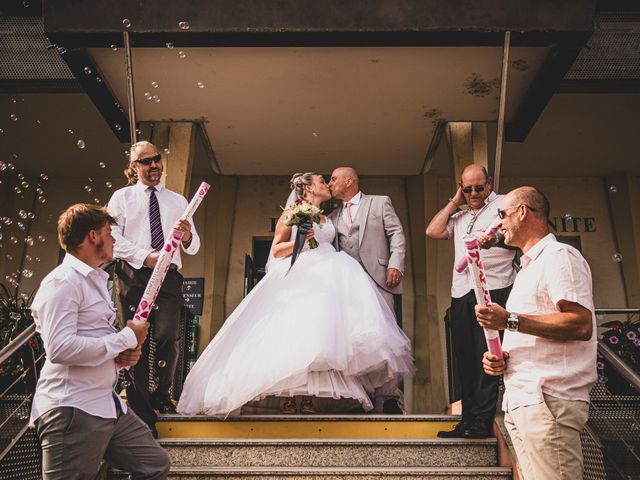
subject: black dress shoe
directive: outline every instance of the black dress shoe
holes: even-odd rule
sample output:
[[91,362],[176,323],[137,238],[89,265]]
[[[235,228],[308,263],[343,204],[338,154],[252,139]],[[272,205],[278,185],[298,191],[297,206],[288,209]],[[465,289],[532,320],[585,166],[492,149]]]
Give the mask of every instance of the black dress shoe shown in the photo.
[[468,425],[464,432],[464,438],[471,439],[481,439],[493,437],[492,424],[494,423],[491,421],[483,420],[477,418]]
[[383,414],[403,414],[405,413],[402,409],[399,404],[398,399],[394,398],[391,398],[384,401],[383,406]]
[[460,421],[462,422],[458,423],[454,429],[449,431],[440,431],[436,434],[438,438],[464,438],[466,429],[469,424],[465,421]]

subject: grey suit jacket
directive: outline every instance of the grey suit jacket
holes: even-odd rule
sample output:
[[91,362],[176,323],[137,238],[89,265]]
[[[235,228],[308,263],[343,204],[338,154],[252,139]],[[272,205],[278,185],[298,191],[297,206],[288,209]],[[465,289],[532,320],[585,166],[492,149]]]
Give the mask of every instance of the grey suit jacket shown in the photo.
[[[395,268],[404,274],[406,247],[405,238],[402,226],[398,217],[388,196],[368,195],[363,194],[357,213],[359,225],[359,255],[366,271],[381,288],[395,294],[403,293],[402,282],[392,290],[386,286],[387,268]],[[338,222],[342,214],[343,207],[341,206],[333,211],[328,217],[336,227],[336,236],[334,243],[336,250],[340,251],[337,234]]]

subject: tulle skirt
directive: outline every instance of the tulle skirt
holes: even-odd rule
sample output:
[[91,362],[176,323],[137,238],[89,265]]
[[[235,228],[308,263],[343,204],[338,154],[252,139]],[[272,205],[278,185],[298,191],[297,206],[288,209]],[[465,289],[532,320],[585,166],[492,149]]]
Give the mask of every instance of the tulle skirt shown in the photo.
[[221,329],[202,354],[187,377],[177,409],[179,413],[224,416],[239,409],[245,403],[272,395],[280,396],[311,395],[321,397],[357,399],[367,411],[373,408],[369,394],[390,380],[414,371],[409,340],[397,325],[393,314],[371,279],[358,262],[343,252],[337,253],[330,244],[324,243],[315,249],[303,251],[291,269],[289,258],[277,262],[228,318]]

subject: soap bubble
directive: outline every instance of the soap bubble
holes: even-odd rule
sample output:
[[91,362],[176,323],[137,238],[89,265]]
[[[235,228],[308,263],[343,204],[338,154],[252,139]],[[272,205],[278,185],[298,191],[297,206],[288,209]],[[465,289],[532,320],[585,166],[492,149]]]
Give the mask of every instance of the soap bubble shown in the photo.
[[48,176],[46,174],[42,173],[40,174],[40,178],[42,181],[46,181],[48,180]]
[[99,204],[100,204],[100,200],[98,198],[94,198],[94,203]]
[[178,53],[179,58],[182,59],[186,58],[186,53],[184,51],[180,50]]
[[92,73],[92,69],[90,67],[86,66],[85,66],[83,70],[86,75],[90,75]]
[[18,243],[18,239],[14,236],[11,236],[10,238],[10,242],[14,244],[17,244]]
[[0,171],[2,171],[6,169],[7,167],[6,163],[2,161],[0,161]]
[[178,25],[180,29],[184,30],[188,30],[190,27],[189,22],[185,21],[180,21]]
[[72,135],[74,134],[74,130],[70,129],[68,129],[67,132]]
[[18,221],[16,224],[19,229],[24,231],[25,229],[26,231],[26,225],[22,222]]
[[25,236],[24,242],[29,246],[33,246],[34,242],[33,238],[31,236],[27,236],[26,238]]
[[14,122],[18,120],[18,116],[15,114],[11,114],[10,117],[11,120],[14,121]]
[[10,162],[6,164],[6,166],[8,170],[13,171],[15,168],[14,164]]
[[105,184],[107,188],[112,188],[112,183],[108,181]]
[[92,189],[89,185],[86,185],[85,184],[84,189],[87,193],[91,193]]
[[114,127],[116,131],[121,131],[122,129],[121,125],[117,124],[115,124]]
[[103,162],[99,162],[99,167],[103,169],[106,168],[106,164]]
[[150,100],[152,98],[152,94],[150,92],[146,92],[145,91],[144,96],[147,100]]
[[618,252],[614,252],[612,256],[612,260],[617,263],[621,263],[622,261],[622,254]]
[[23,181],[22,183],[21,181],[21,186],[26,189],[30,188],[29,187],[29,183],[25,181]]
[[573,218],[572,214],[568,213],[566,213],[563,217],[565,220],[570,221],[573,219]]
[[39,196],[38,198],[38,202],[42,204],[46,203],[46,198],[43,196]]
[[96,81],[97,83],[101,83],[102,81],[101,77],[96,77]]
[[122,20],[122,23],[125,28],[130,28],[131,26],[131,21],[127,18],[126,18]]
[[111,50],[113,51],[117,51],[118,49],[118,48],[115,44],[111,44],[113,45],[110,45]]
[[168,42],[167,41],[166,46],[168,49],[172,49],[174,48],[174,44],[172,42]]
[[154,80],[151,84],[152,87],[154,88],[158,88],[159,86],[160,85],[156,82]]
[[22,273],[23,277],[27,278],[31,278],[33,276],[33,272],[32,271],[28,269],[24,269]]
[[197,82],[197,84],[198,88],[202,89],[205,88],[205,84],[202,82]]
[[[43,243],[46,241],[46,237],[44,235],[40,235],[37,237],[40,242]],[[37,258],[36,259],[37,261]]]
[[18,213],[19,217],[23,219],[26,219],[28,216],[28,212],[24,210],[20,210]]
[[615,185],[610,185],[608,189],[610,193],[617,193],[618,191],[618,187]]
[[31,212],[27,212],[29,213],[27,215],[29,219],[33,219],[35,218],[35,214]]
[[169,155],[170,153],[170,149],[168,148],[164,148],[163,153],[164,151],[165,155]]
[[159,96],[155,95],[152,98],[155,103],[159,103],[161,100]]
[[86,146],[86,144],[84,140],[83,139],[79,139],[76,144],[79,149],[84,149]]
[[16,194],[20,195],[22,192],[22,191],[19,187],[15,186],[17,187],[14,187],[14,190]]

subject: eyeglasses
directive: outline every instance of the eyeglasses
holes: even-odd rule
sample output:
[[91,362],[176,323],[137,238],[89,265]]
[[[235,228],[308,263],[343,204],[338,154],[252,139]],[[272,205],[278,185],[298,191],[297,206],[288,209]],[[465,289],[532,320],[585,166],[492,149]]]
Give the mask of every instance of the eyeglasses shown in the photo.
[[473,186],[463,187],[462,190],[464,193],[469,194],[473,191],[475,190],[476,193],[482,192],[486,189],[484,185],[475,185]]
[[529,208],[532,212],[537,210],[525,204],[521,204],[516,206],[505,208],[507,209],[499,209],[497,210],[497,214],[500,219],[504,219],[507,215],[505,213],[506,211],[520,208],[521,207]]
[[150,157],[148,157],[143,159],[139,159],[135,160],[135,162],[142,165],[147,166],[151,165],[152,162],[161,163],[161,156],[162,155],[158,154],[157,155]]

